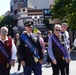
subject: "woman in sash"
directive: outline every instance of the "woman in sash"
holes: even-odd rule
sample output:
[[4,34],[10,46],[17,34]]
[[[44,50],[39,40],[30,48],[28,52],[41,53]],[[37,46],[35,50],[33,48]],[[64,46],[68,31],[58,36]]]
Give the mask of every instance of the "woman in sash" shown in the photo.
[[[64,46],[61,44],[61,42],[60,43],[59,36],[60,36],[61,26],[58,24],[55,25],[55,27],[54,27],[54,34],[51,35],[49,39],[49,42],[48,42],[48,53],[51,59],[51,65],[52,65],[53,75],[59,75],[59,73],[61,73],[61,75],[65,75],[65,70],[64,69],[65,69],[65,63],[66,63],[66,61],[69,63],[70,62],[70,57],[67,50],[66,49],[64,49]],[[65,61],[65,60],[67,60]]]

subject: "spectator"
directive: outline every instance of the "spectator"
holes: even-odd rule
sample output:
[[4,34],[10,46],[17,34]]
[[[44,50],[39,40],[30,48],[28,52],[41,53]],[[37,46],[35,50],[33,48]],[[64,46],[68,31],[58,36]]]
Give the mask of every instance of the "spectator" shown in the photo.
[[[48,42],[49,36],[53,33],[51,32],[53,31],[49,30],[46,37],[44,38],[46,50],[48,49]],[[47,61],[46,59],[47,64],[45,65],[50,65],[50,61],[51,62],[50,58],[48,54],[48,51],[47,54]]]
[[44,40],[41,36],[41,33],[38,29],[37,33],[39,38],[39,41],[41,45],[43,53],[44,54],[45,45]]

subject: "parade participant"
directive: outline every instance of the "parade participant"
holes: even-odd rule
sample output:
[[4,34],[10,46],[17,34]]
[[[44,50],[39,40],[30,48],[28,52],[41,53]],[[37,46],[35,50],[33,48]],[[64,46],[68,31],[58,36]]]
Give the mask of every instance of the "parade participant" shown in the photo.
[[12,39],[13,38],[11,38],[7,36],[8,34],[8,28],[6,27],[1,27],[0,36],[0,75],[10,75],[10,70],[11,66],[14,66],[15,64],[16,50],[16,48],[14,43]]
[[62,27],[58,24],[56,24],[54,28],[54,34],[51,35],[49,39],[48,46],[48,53],[51,59],[51,64],[53,72],[53,75],[59,75],[60,72],[62,74],[60,75],[65,75],[65,63],[68,62],[69,64],[70,60],[70,57],[67,50],[63,44],[62,45],[59,39],[61,28]]
[[27,33],[21,35],[20,38],[20,44],[18,48],[19,53],[20,57],[20,61],[22,66],[23,66],[24,75],[31,75],[31,74],[33,70],[34,75],[42,75],[41,66],[43,59],[43,55],[41,46],[39,42],[39,40],[37,34],[32,33],[33,29],[33,22],[29,21],[28,20],[25,24],[24,22],[25,28],[25,29]]
[[[69,53],[70,51],[70,45],[69,34],[67,30],[67,23],[62,23],[61,26],[61,35],[63,35],[63,40],[66,47]],[[66,75],[69,75],[69,63],[66,63],[66,65],[65,69]]]

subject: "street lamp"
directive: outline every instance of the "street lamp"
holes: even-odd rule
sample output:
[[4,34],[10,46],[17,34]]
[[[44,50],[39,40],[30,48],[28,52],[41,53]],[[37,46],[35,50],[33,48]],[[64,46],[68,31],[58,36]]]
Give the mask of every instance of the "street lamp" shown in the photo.
[[41,17],[38,15],[37,18],[38,19]]
[[8,28],[8,25],[5,26]]
[[35,26],[35,16],[33,14],[32,19],[34,23],[34,28]]
[[12,25],[5,25],[9,30],[8,35],[9,35],[13,36],[11,35],[12,31]]
[[[33,14],[32,19],[34,23],[35,28],[39,22],[39,20],[40,16],[38,15],[39,16],[34,16]],[[38,23],[37,24],[37,22],[38,22]]]
[[40,16],[38,14],[37,19],[39,24],[40,23],[39,20]]

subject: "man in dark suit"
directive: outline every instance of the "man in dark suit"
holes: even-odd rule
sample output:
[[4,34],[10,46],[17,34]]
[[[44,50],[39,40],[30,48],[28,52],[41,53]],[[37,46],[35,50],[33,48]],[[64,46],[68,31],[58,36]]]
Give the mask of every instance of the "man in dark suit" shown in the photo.
[[[24,75],[31,75],[32,71],[34,72],[34,75],[42,75],[41,66],[43,60],[43,53],[42,53],[42,49],[40,45],[38,37],[36,34],[32,33],[32,30],[33,30],[33,22],[29,21],[24,24],[25,26],[26,33],[25,34],[23,34],[20,36],[20,44],[18,48],[19,54],[20,55],[20,61],[22,66],[22,65],[24,70],[23,71],[24,71]],[[30,44],[31,42],[32,46],[34,46],[36,50],[36,51],[35,51],[36,55],[38,55],[39,58],[37,58],[35,55],[34,52],[33,52],[34,50],[32,48],[30,48],[31,46],[30,45],[28,46],[28,44],[22,40],[26,38],[24,38],[22,39],[22,37],[21,36],[24,35],[24,37],[26,36],[28,40],[29,40],[30,42],[28,42]],[[30,46],[30,47],[29,46]]]

